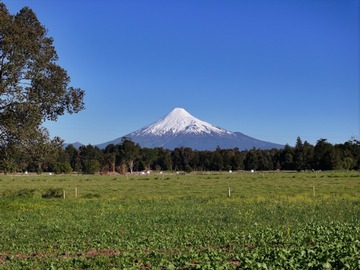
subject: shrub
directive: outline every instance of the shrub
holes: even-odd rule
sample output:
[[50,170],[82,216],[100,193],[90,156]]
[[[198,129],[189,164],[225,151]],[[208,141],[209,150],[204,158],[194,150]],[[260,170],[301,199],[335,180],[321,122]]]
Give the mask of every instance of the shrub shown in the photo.
[[185,164],[185,172],[189,173],[193,171],[192,167],[191,166],[187,164],[186,166]]
[[42,195],[42,198],[59,198],[63,197],[63,190],[60,188],[51,188],[47,189]]
[[63,173],[68,174],[72,172],[72,168],[69,162],[65,162],[61,163],[59,162],[55,164],[54,169],[55,174],[59,174]]

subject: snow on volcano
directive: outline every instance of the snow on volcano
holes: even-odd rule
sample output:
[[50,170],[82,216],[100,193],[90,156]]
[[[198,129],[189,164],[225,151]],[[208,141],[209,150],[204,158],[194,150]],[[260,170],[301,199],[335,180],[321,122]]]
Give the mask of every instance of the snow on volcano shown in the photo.
[[224,129],[217,127],[199,119],[193,116],[184,109],[182,108],[175,108],[168,114],[154,123],[148,126],[138,130],[130,134],[131,136],[148,135],[157,136],[161,136],[169,134],[173,135],[180,134],[210,134],[215,133],[219,135],[231,134],[233,133]]
[[152,124],[144,127],[126,135],[105,143],[97,145],[101,150],[110,144],[120,144],[123,139],[127,138],[138,144],[142,147],[152,148],[161,147],[168,149],[174,149],[178,147],[189,147],[195,150],[214,150],[219,147],[224,149],[229,148],[238,148],[242,150],[255,148],[264,149],[281,148],[284,146],[256,139],[239,132],[231,132],[203,121],[193,116],[182,108],[174,108],[171,112]]

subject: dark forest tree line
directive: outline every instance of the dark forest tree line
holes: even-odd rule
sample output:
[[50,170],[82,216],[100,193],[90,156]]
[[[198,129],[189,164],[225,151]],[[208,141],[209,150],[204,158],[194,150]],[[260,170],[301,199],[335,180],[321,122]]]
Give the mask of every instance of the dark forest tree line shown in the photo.
[[44,144],[41,154],[33,156],[25,156],[21,153],[12,152],[16,166],[8,166],[2,162],[0,169],[4,172],[17,171],[32,171],[39,172],[46,171],[58,173],[69,173],[74,172],[87,174],[102,173],[118,173],[122,174],[145,170],[168,171],[217,171],[240,170],[258,170],[262,171],[275,170],[294,170],[298,171],[315,170],[360,170],[360,140],[351,140],[341,144],[331,144],[325,139],[319,139],[314,147],[305,140],[304,144],[299,137],[294,147],[287,145],[282,149],[261,150],[257,149],[242,151],[236,148],[232,149],[224,149],[218,148],[213,151],[199,151],[186,147],[181,147],[170,150],[161,148],[143,148],[127,139],[116,145],[110,144],[104,149],[89,145],[76,148],[72,145],[68,145],[65,149],[61,147],[48,147]]

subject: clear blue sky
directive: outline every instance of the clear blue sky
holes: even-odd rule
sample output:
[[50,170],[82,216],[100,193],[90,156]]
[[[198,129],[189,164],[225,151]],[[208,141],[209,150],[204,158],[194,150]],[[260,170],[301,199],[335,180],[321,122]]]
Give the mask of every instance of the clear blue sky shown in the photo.
[[57,122],[45,124],[53,136],[59,136],[69,143],[78,141],[87,144],[98,144],[120,137],[154,122],[176,107],[184,108],[195,117],[231,131],[239,131],[255,138],[277,143],[294,145],[298,135],[314,145],[319,138],[325,138],[332,143],[342,143],[354,136],[360,140],[359,48],[360,0],[231,0],[221,1],[203,0],[153,1],[143,0],[59,0],[55,1],[29,0],[4,0],[6,5],[13,15],[23,6],[31,7],[48,30],[48,35],[54,38],[60,65],[66,69],[72,80],[71,85],[86,90],[86,109],[78,114],[62,116]]

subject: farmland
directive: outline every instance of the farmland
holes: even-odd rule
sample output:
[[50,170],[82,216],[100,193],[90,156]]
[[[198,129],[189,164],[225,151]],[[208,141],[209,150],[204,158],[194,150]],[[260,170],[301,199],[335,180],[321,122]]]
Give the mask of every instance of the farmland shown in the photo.
[[[230,173],[175,174],[127,175],[118,176],[14,175],[0,176],[0,268],[7,269],[194,269],[360,269],[360,172],[264,173],[234,172]],[[59,198],[45,198],[47,194],[55,194]]]

